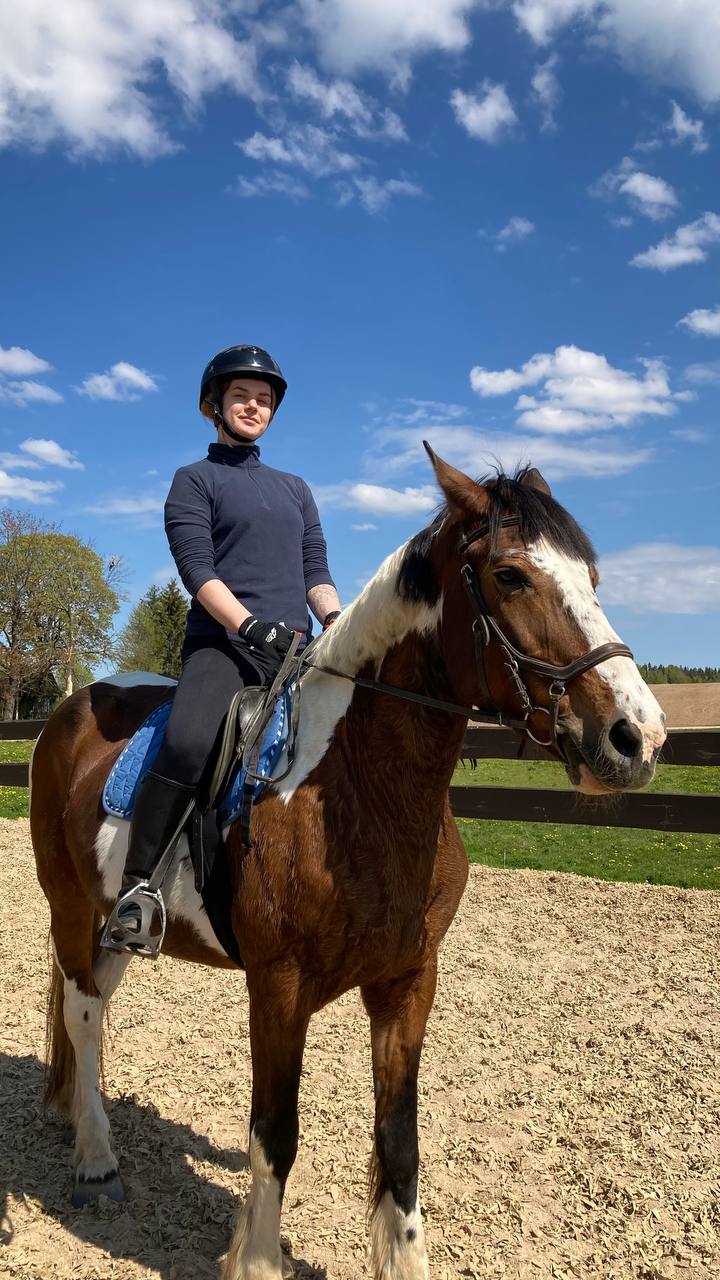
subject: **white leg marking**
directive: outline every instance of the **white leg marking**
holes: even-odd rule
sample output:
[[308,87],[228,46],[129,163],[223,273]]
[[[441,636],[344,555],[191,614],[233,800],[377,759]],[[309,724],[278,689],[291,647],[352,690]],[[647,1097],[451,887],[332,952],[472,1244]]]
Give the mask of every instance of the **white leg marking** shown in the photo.
[[[214,934],[201,899],[195,887],[193,872],[189,857],[187,837],[183,834],[178,843],[174,862],[166,877],[162,890],[169,918],[183,920],[191,926],[203,944],[222,956],[227,955]],[[114,816],[107,816],[97,834],[95,845],[97,865],[104,897],[114,899],[118,895],[127,853],[130,825],[128,821]]]
[[268,1162],[260,1142],[253,1133],[250,1140],[250,1165],[252,1173],[252,1186],[240,1213],[226,1261],[223,1280],[282,1280],[284,1274],[280,1238],[281,1195],[279,1182]]
[[[405,600],[398,592],[398,575],[407,548],[404,544],[387,558],[356,600],[346,608],[321,640],[314,652],[312,660],[354,676],[368,662],[374,662],[376,675],[388,651],[412,631],[429,632],[438,626],[442,611],[442,595],[434,606]],[[317,672],[310,672],[303,678],[301,723],[294,765],[288,776],[277,783],[275,790],[287,802],[324,756],[338,723],[346,713],[352,698],[354,687],[351,682]],[[278,775],[288,766],[284,751],[277,765]]]
[[99,1083],[99,1053],[103,1007],[102,998],[83,995],[74,979],[64,979],[64,1021],[75,1053],[76,1065],[76,1077],[73,1107],[73,1119],[76,1129],[75,1160],[78,1176],[85,1179],[97,1179],[117,1170],[118,1164],[109,1144],[110,1126],[101,1102]]
[[370,1226],[370,1233],[373,1280],[427,1280],[429,1273],[423,1226],[419,1204],[407,1215],[394,1201],[391,1191],[387,1191],[372,1215]]
[[129,953],[112,952],[101,950],[94,965],[93,974],[96,985],[100,991],[105,1007],[120,984],[132,957]]

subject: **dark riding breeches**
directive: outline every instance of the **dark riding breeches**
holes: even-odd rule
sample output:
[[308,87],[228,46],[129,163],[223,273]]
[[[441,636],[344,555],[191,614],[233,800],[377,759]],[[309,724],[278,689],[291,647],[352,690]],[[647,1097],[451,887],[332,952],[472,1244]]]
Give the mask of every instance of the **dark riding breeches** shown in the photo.
[[182,655],[182,673],[176,690],[163,744],[153,765],[153,773],[188,786],[196,786],[199,781],[232,696],[246,685],[259,685],[270,678],[250,661],[240,640],[235,643],[224,635],[193,637],[186,639]]

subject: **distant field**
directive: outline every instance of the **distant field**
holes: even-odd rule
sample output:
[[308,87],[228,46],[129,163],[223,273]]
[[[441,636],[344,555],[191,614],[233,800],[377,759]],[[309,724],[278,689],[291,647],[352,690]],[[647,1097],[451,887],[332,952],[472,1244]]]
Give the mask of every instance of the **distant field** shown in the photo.
[[666,714],[668,726],[672,728],[693,727],[720,727],[720,682],[719,683],[651,685],[650,688]]
[[[619,828],[516,822],[459,820],[458,824],[470,862],[498,867],[566,871],[603,879],[720,889],[720,836],[669,833]],[[476,769],[458,767],[453,780],[455,785],[504,785],[510,787],[570,788],[563,767],[550,761],[483,760]],[[714,767],[659,766],[652,790],[705,794],[715,793],[720,781],[720,770]],[[22,818],[28,815],[28,789],[0,787],[0,818]],[[0,762],[19,762],[30,759],[32,742],[0,742]]]

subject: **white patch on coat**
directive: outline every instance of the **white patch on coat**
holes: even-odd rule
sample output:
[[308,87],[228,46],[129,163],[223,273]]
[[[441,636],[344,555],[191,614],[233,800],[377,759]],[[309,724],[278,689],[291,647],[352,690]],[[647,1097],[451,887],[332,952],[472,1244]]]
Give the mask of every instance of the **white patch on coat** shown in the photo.
[[[428,633],[438,626],[442,611],[442,596],[434,606],[405,600],[398,592],[398,575],[406,550],[405,544],[387,558],[356,600],[342,612],[337,620],[321,638],[311,657],[311,661],[355,676],[368,662],[373,662],[376,678],[386,654],[411,632]],[[352,682],[310,670],[303,678],[301,685],[301,716],[295,760],[288,776],[274,784],[274,789],[287,802],[324,756],[338,723],[346,713],[355,689]],[[275,771],[280,775],[287,766],[286,752],[282,752]]]
[[[227,955],[215,935],[200,897],[195,887],[193,870],[190,861],[187,837],[184,833],[179,839],[173,863],[165,879],[162,890],[169,920],[181,920],[191,926],[202,943],[222,956]],[[99,830],[95,842],[97,865],[104,897],[113,900],[118,896],[128,848],[130,822],[116,816],[108,815]]]
[[281,1197],[280,1184],[257,1137],[251,1133],[249,1155],[252,1178],[251,1189],[241,1209],[223,1272],[223,1280],[282,1280],[284,1274],[292,1275],[292,1270],[284,1273],[280,1237]]
[[427,1280],[429,1273],[423,1226],[419,1204],[407,1215],[394,1200],[391,1192],[387,1191],[373,1213],[370,1224],[370,1237],[373,1280]]
[[99,996],[93,997],[83,994],[74,980],[65,978],[63,1011],[66,1029],[74,1050],[76,1064],[73,1120],[76,1130],[75,1153],[74,1157],[78,1176],[85,1179],[96,1179],[118,1170],[118,1163],[110,1147],[110,1126],[102,1104],[99,1086],[99,1050],[102,1025],[103,1001]]
[[[588,566],[585,562],[562,553],[542,538],[528,548],[527,556],[540,570],[552,578],[558,587],[563,605],[586,638],[588,650],[620,638],[608,621],[593,587]],[[666,734],[663,712],[653,694],[645,683],[632,659],[618,656],[602,661],[594,669],[611,689],[619,713],[636,726],[642,735],[644,761],[650,760],[665,740]]]

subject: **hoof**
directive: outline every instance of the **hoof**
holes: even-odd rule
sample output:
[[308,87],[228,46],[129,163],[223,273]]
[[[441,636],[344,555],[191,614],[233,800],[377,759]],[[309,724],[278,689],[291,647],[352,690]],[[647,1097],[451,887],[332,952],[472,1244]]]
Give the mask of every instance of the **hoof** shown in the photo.
[[125,1191],[123,1183],[118,1171],[114,1170],[102,1177],[94,1178],[83,1178],[80,1174],[76,1179],[72,1196],[72,1207],[80,1208],[97,1202],[100,1197],[104,1196],[113,1201],[120,1202],[125,1201]]

